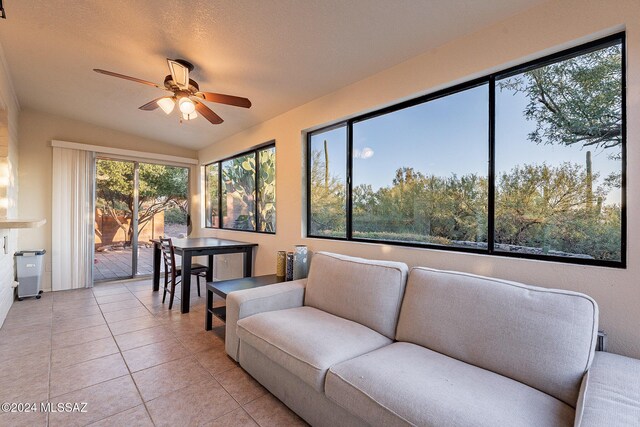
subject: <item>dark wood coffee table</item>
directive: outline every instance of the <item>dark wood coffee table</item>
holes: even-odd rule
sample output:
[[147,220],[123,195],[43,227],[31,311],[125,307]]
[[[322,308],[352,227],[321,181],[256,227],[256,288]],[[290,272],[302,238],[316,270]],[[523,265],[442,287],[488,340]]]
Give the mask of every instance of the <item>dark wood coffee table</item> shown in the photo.
[[249,277],[220,281],[208,282],[206,286],[206,305],[205,330],[212,330],[213,315],[226,322],[226,306],[217,307],[213,307],[213,293],[225,299],[229,293],[236,291],[254,288],[286,281],[284,277],[280,277],[273,274],[268,275]]

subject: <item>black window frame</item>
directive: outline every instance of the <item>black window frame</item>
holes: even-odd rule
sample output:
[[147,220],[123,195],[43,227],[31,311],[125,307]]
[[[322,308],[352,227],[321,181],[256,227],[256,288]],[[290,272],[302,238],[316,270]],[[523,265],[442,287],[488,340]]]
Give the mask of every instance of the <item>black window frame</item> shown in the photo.
[[[306,236],[310,238],[378,244],[480,254],[499,257],[516,258],[584,265],[627,269],[627,155],[626,72],[626,34],[624,31],[567,49],[465,82],[412,99],[306,132]],[[621,261],[601,260],[561,256],[495,251],[495,113],[495,81],[504,78],[557,62],[569,59],[617,44],[621,46],[621,205]],[[353,236],[352,230],[353,152],[353,124],[362,121],[424,103],[482,85],[488,84],[489,98],[488,161],[487,177],[488,181],[487,248],[469,248],[423,243],[358,238]],[[346,212],[346,237],[335,237],[309,234],[312,215],[311,196],[311,136],[335,129],[342,126],[346,127],[346,138],[347,162],[345,170],[346,174],[347,201]]]
[[[204,228],[221,230],[275,235],[277,231],[277,201],[276,204],[276,224],[273,231],[260,231],[259,203],[258,202],[259,193],[258,186],[260,169],[259,164],[259,153],[273,148],[277,151],[275,140],[271,140],[250,149],[225,158],[207,163],[203,166],[204,168],[205,181],[204,186],[205,190],[204,211],[207,212],[208,182],[208,175],[206,172],[206,167],[216,164],[218,165],[218,226],[207,225],[208,219],[205,218]],[[255,159],[255,168],[254,185],[255,191],[254,214],[256,230],[246,230],[231,228],[225,228],[222,213],[222,163],[241,157],[248,155],[253,155]],[[276,173],[276,183],[277,181],[277,171]]]

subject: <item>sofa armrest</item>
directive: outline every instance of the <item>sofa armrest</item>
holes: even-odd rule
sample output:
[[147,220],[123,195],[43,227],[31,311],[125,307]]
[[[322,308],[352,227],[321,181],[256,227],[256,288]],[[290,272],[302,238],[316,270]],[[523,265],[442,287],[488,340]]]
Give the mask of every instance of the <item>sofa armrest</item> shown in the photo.
[[640,360],[604,352],[596,352],[590,368],[583,378],[576,410],[575,427],[605,426],[623,426],[640,425]]
[[297,307],[301,307],[303,304],[305,287],[308,279],[301,279],[296,281],[284,282],[240,291],[232,292],[227,296],[226,303],[225,347],[227,354],[236,361],[238,361],[239,341],[236,330],[237,322],[241,319],[259,313]]

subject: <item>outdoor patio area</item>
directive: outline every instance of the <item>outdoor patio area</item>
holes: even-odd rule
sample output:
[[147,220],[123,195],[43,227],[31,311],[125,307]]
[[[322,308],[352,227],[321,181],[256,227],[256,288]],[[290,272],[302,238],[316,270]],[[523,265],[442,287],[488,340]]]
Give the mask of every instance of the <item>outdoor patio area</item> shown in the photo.
[[[94,281],[97,282],[128,278],[132,276],[132,252],[130,247],[102,252],[96,252],[94,258]],[[152,275],[153,271],[153,248],[140,247],[138,254],[138,276]],[[161,266],[162,271],[164,266]]]

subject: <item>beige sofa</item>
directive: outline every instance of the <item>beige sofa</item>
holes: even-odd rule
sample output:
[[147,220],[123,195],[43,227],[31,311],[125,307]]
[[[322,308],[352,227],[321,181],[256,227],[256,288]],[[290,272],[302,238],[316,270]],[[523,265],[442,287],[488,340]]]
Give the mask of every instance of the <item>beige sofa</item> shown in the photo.
[[227,299],[226,351],[250,374],[310,424],[319,426],[398,425],[451,426],[501,426],[640,425],[640,361],[610,354],[594,352],[598,326],[598,309],[594,300],[580,293],[527,286],[522,284],[461,273],[414,267],[409,274],[406,264],[361,259],[321,252],[314,255],[308,279],[231,293]]

